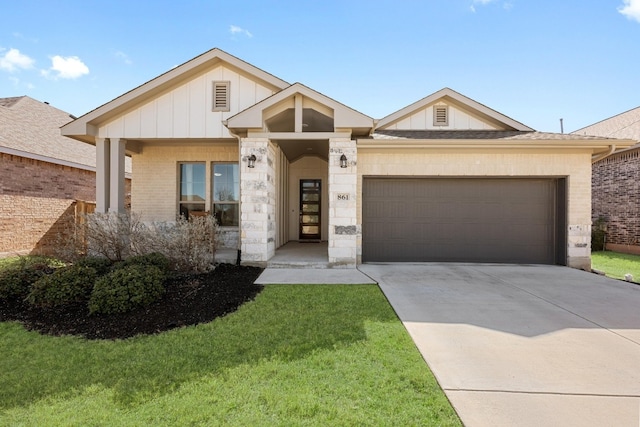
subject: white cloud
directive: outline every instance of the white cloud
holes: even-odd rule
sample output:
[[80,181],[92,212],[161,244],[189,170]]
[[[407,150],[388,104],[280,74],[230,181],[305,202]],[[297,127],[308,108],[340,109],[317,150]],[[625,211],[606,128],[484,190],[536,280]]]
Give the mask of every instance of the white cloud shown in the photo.
[[52,65],[49,70],[42,70],[42,76],[49,77],[51,72],[58,73],[53,76],[54,79],[60,78],[67,79],[75,79],[87,74],[89,74],[89,68],[76,56],[64,57],[57,55],[51,57]]
[[114,54],[116,58],[121,59],[125,64],[129,65],[133,64],[133,62],[128,56],[128,55],[121,51],[116,51]]
[[[474,13],[476,12],[476,5],[483,6],[485,6],[491,3],[497,3],[501,2],[501,0],[471,0],[471,4],[469,7],[470,11]],[[506,10],[510,10],[514,7],[512,2],[507,0],[508,1],[502,1],[502,8]]]
[[253,37],[252,33],[247,30],[240,27],[231,24],[229,30],[232,35],[240,34],[244,34],[246,36],[250,38]]
[[0,56],[0,69],[10,72],[16,71],[20,69],[28,69],[32,68],[35,61],[28,56],[23,54],[17,49],[11,48],[4,55]]
[[640,22],[640,0],[623,0],[625,5],[618,7],[618,12],[624,15],[628,18]]

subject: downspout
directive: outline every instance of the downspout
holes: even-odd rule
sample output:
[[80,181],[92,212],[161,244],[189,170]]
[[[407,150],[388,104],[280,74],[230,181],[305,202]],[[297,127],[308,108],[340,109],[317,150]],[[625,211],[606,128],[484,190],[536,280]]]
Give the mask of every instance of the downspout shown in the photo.
[[[238,241],[237,252],[236,265],[240,266],[241,262],[241,256],[242,222],[242,187],[240,184],[239,204],[238,233]],[[242,164],[241,141],[241,137],[237,134],[230,130],[227,125],[227,120],[223,120],[222,123],[227,129],[230,134],[237,139],[238,143],[238,155],[239,173],[241,177],[242,173]],[[242,178],[239,179],[242,183]]]
[[608,151],[604,153],[597,154],[592,156],[592,164],[597,162],[609,156],[614,153],[616,149],[616,145],[615,144],[611,144]]

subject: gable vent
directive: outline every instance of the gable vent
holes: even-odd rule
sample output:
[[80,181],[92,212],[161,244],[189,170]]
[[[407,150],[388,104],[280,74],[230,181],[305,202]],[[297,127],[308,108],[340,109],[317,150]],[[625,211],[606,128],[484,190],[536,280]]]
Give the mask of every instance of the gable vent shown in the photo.
[[213,111],[230,111],[230,94],[229,96],[230,82],[228,81],[213,81]]
[[448,106],[444,105],[438,105],[434,107],[434,117],[433,121],[434,126],[448,126]]

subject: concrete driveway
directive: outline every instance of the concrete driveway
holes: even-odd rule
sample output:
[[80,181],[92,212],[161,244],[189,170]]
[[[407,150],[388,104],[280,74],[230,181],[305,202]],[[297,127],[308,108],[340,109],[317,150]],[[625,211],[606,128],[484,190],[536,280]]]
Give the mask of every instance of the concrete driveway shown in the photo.
[[466,426],[640,426],[640,286],[565,267],[474,264],[364,264],[359,269],[377,281]]

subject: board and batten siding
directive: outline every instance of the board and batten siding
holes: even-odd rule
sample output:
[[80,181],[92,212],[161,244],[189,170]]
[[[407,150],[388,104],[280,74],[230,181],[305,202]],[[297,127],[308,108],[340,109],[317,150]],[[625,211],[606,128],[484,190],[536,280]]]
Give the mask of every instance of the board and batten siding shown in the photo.
[[[230,68],[221,65],[184,83],[130,111],[114,120],[100,127],[99,136],[105,138],[126,138],[130,139],[159,138],[232,138],[222,121],[272,95],[274,90],[261,84]],[[230,112],[213,112],[213,81],[230,81]]]
[[[391,125],[384,127],[388,130],[432,130],[436,129],[443,130],[503,130],[501,128],[486,122],[450,104],[438,104],[429,105],[429,106],[414,113]],[[434,106],[444,106],[448,106],[448,126],[434,126]]]

